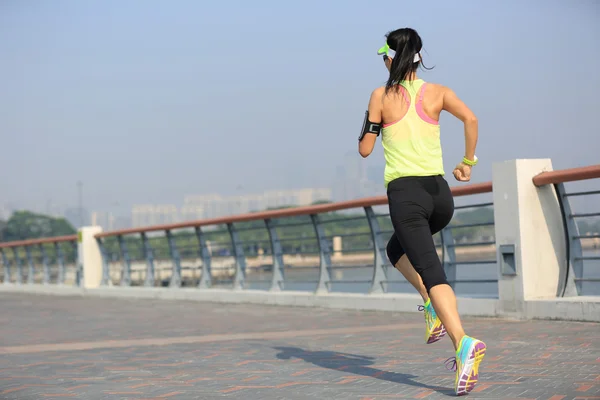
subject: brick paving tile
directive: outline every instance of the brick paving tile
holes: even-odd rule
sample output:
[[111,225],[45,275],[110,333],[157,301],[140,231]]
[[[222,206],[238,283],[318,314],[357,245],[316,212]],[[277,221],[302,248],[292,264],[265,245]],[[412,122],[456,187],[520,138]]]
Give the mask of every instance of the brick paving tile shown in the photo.
[[[347,399],[368,400],[452,398],[454,373],[445,368],[444,361],[454,355],[449,338],[428,346],[423,343],[423,316],[417,313],[364,312],[250,305],[226,305],[179,301],[158,301],[2,294],[4,324],[0,328],[0,399],[220,399]],[[481,380],[468,399],[536,399],[553,400],[600,399],[600,325],[591,323],[463,318],[467,333],[487,342],[488,351],[480,370]]]

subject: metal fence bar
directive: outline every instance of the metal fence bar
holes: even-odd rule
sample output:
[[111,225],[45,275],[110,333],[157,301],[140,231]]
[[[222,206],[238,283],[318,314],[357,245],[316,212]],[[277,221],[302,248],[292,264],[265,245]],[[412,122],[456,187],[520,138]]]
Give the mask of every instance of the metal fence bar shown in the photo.
[[374,261],[373,276],[371,282],[370,293],[382,293],[387,292],[387,275],[386,270],[382,267],[387,258],[386,251],[386,247],[383,243],[381,235],[381,231],[379,223],[371,206],[364,207],[365,212],[371,232],[371,239],[373,243]]
[[487,202],[489,203],[485,203],[473,204],[469,205],[455,206],[455,210],[467,209],[474,208],[481,208],[493,206],[493,202]]
[[467,265],[486,264],[494,264],[498,262],[495,260],[476,260],[474,261],[456,261],[449,263],[452,265]]
[[498,282],[497,279],[458,279],[450,282],[454,283],[496,283]]
[[231,239],[233,250],[234,255],[236,263],[236,270],[233,285],[234,289],[243,289],[245,283],[246,261],[244,252],[243,247],[240,242],[239,234],[232,223],[227,224]]
[[319,279],[315,293],[328,292],[329,290],[330,275],[329,271],[331,267],[331,256],[329,242],[326,240],[324,230],[321,224],[320,225],[318,214],[311,214],[310,216],[316,234],[320,257],[319,274]]
[[4,251],[4,249],[0,249],[0,253],[2,257],[3,261],[4,271],[4,284],[7,285],[11,283],[11,270],[10,263],[6,254]]
[[198,287],[203,289],[211,287],[212,283],[211,270],[211,255],[206,243],[206,240],[201,228],[202,227],[195,227],[195,231],[198,243],[199,249],[199,254],[202,260],[202,268],[201,277],[199,282]]
[[173,263],[172,268],[172,272],[169,284],[170,287],[180,287],[182,283],[181,268],[181,258],[172,233],[171,230],[166,230],[165,232],[167,239],[170,253]]
[[581,218],[596,217],[600,216],[600,212],[595,212],[597,213],[588,213],[574,214],[570,214],[569,217],[572,218]]
[[100,284],[101,286],[105,286],[109,285],[110,281],[109,257],[107,252],[102,238],[96,238],[97,243],[99,247],[102,260],[102,276]]
[[600,234],[592,234],[590,235],[578,235],[572,237],[575,239],[593,239],[600,238]]
[[72,241],[71,244],[73,248],[76,267],[76,272],[74,285],[77,286],[83,286],[84,284],[84,270],[82,260],[78,255],[78,245],[77,241]]
[[285,242],[296,241],[311,241],[315,240],[315,237],[295,237],[291,238],[284,238],[280,239],[280,242],[285,243]]
[[155,283],[155,271],[153,250],[149,242],[149,240],[145,232],[141,232],[141,237],[143,248],[144,253],[146,260],[146,274],[144,284],[144,286],[149,287],[153,287]]
[[566,193],[565,196],[567,197],[582,196],[591,195],[595,195],[600,194],[600,190],[596,190],[592,191],[576,192],[574,192]]
[[26,257],[28,264],[28,276],[27,283],[29,284],[33,284],[34,282],[34,275],[35,271],[33,259],[30,246],[23,246],[25,247]]
[[58,267],[58,272],[57,283],[62,285],[65,281],[66,275],[66,268],[63,249],[62,248],[58,242],[55,242],[56,259]]
[[42,263],[43,271],[43,284],[45,285],[50,284],[50,278],[49,261],[47,252],[45,247],[43,244],[39,244],[38,247],[40,251]]
[[122,260],[122,272],[120,284],[122,286],[131,286],[131,262],[129,252],[125,241],[123,235],[118,235],[117,238]]
[[320,222],[322,224],[327,224],[337,222],[342,222],[352,221],[363,220],[366,218],[363,216],[355,216],[357,217],[338,218],[322,219],[321,217]]
[[13,253],[15,260],[17,277],[16,275],[16,284],[22,284],[22,265],[18,252],[18,248],[13,246],[12,251],[13,249]]
[[495,241],[489,241],[487,242],[482,242],[462,243],[455,243],[447,246],[450,247],[455,247],[453,248],[462,247],[479,246],[494,245],[496,244]]
[[276,228],[271,219],[265,219],[264,221],[268,232],[270,241],[273,265],[272,268],[272,275],[270,291],[281,291],[284,287],[284,266],[282,246],[277,233]]
[[288,223],[278,223],[275,221],[274,220],[274,225],[276,228],[285,227],[289,227],[306,226],[311,225],[311,221],[302,222]]
[[469,228],[475,227],[488,226],[493,226],[494,224],[494,222],[482,222],[484,223],[479,223],[463,224],[453,225],[447,226],[447,229]]
[[557,296],[576,296],[581,293],[582,287],[582,283],[575,279],[583,277],[583,260],[579,259],[583,256],[583,253],[580,240],[575,238],[580,235],[578,226],[574,219],[569,217],[573,213],[566,193],[564,183],[554,184],[563,218],[563,224],[565,228],[565,234],[567,241],[567,266],[559,272],[559,287],[557,292]]

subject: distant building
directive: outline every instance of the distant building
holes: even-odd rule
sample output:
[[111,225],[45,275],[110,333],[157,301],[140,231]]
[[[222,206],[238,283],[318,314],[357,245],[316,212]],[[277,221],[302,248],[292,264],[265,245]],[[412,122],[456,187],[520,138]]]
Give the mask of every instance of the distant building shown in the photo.
[[110,231],[116,229],[115,218],[113,214],[109,212],[103,212],[93,211],[91,214],[91,226],[100,226],[105,231]]
[[132,214],[131,223],[133,227],[140,227],[153,225],[175,223],[180,221],[178,208],[172,204],[161,205],[143,204],[141,205],[134,205],[132,208]]
[[225,216],[252,212],[264,210],[270,208],[276,208],[288,206],[303,206],[322,201],[331,201],[332,197],[332,190],[328,188],[307,188],[303,189],[281,190],[271,190],[260,193],[246,195],[230,196],[222,196],[218,194],[196,195],[185,196],[183,209],[195,208],[198,210],[202,210],[203,218],[213,218]]

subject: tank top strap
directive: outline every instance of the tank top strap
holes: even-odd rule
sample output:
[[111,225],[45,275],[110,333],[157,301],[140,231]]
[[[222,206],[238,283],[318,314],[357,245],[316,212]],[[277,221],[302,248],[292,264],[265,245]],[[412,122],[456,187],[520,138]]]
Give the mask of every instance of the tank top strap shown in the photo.
[[424,86],[426,82],[421,79],[417,79],[412,81],[403,81],[399,83],[406,91],[410,97],[410,107],[413,108],[415,107],[417,102],[422,102],[423,91],[421,90]]

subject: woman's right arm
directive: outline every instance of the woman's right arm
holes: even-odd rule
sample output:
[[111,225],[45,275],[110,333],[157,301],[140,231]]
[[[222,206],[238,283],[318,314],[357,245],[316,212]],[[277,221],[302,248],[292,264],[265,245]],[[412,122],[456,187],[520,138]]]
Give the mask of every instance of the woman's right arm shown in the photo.
[[[464,126],[465,148],[465,152],[464,157],[468,160],[475,161],[475,152],[478,139],[478,120],[474,113],[468,108],[464,102],[460,100],[456,94],[450,88],[445,88],[443,98],[443,105],[442,109],[447,111],[463,122]],[[461,162],[455,171],[454,175],[458,180],[465,181],[470,180],[470,172],[471,168]]]

